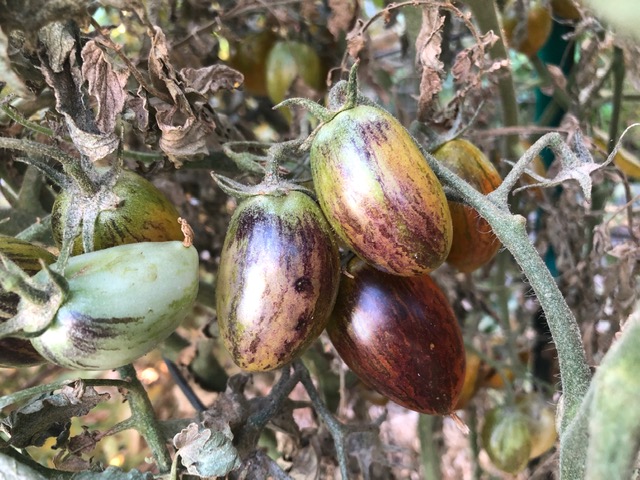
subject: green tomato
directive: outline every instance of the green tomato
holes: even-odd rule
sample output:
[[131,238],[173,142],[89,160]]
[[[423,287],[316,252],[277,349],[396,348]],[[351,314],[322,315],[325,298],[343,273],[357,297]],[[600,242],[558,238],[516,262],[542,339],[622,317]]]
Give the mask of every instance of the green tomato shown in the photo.
[[[68,283],[69,291],[48,328],[40,335],[31,340],[34,347],[43,357],[55,364],[72,369],[99,370],[116,368],[129,363],[155,348],[176,329],[191,309],[198,291],[198,255],[194,246],[186,247],[179,241],[164,242],[146,242],[123,245],[76,256],[69,259],[64,275]],[[33,278],[44,283],[47,279],[46,272],[41,272]]]

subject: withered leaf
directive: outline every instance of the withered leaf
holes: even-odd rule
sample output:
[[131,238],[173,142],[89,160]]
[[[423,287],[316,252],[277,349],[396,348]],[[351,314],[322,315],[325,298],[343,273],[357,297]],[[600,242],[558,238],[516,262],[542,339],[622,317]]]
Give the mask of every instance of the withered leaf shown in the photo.
[[180,457],[183,465],[187,468],[188,473],[202,477],[219,476],[224,476],[241,465],[238,453],[232,443],[233,436],[230,430],[224,431],[213,430],[206,428],[200,428],[197,423],[192,423],[175,436],[173,440],[174,446],[178,449],[177,453]]
[[158,126],[162,132],[162,135],[159,142],[159,146],[178,167],[182,165],[184,159],[190,157],[200,154],[206,154],[208,151],[206,144],[206,137],[213,129],[211,125],[204,121],[196,118],[194,114],[186,115],[175,106],[165,104],[156,105],[156,119]]
[[182,111],[186,113],[192,113],[190,106],[182,90],[179,85],[177,75],[170,61],[168,47],[164,33],[160,28],[156,26],[153,33],[152,39],[152,45],[148,55],[149,69],[149,74],[153,85],[160,91],[169,94],[173,100],[175,105]]
[[210,94],[215,94],[219,89],[231,90],[240,86],[244,80],[244,76],[239,72],[227,66],[218,64],[200,68],[184,68],[180,70],[179,75],[182,80],[185,93],[195,93],[205,98]]
[[125,117],[132,123],[134,127],[143,132],[146,132],[149,127],[149,118],[148,99],[142,88],[140,88],[135,96],[128,94],[126,102],[126,108]]
[[76,61],[76,47],[74,35],[68,26],[54,22],[41,30],[40,39],[46,50],[40,54],[41,68],[46,81],[54,91],[56,99],[56,108],[65,118],[69,133],[75,146],[80,153],[93,161],[101,159],[116,149],[118,144],[118,137],[112,132],[101,132],[95,122],[93,113],[85,101],[82,85],[84,81],[81,70]]
[[416,49],[417,61],[422,70],[420,85],[420,92],[418,104],[418,119],[424,122],[432,108],[432,103],[433,99],[440,91],[442,87],[442,79],[445,74],[444,69],[444,65],[440,60],[442,36],[442,29],[445,17],[439,14],[439,8],[436,6],[424,5],[422,8],[422,23],[420,31],[416,39]]
[[95,40],[90,40],[83,48],[81,54],[83,59],[82,72],[83,77],[88,83],[88,92],[97,99],[97,108],[96,123],[99,130],[104,133],[112,133],[115,129],[117,115],[122,111],[126,97],[125,86],[130,72],[125,69],[115,69]]
[[91,472],[93,471],[78,472],[71,477],[71,480],[153,480],[154,476],[148,472],[140,472],[139,470],[133,469],[126,472],[116,467],[111,466],[101,472]]
[[82,472],[91,469],[92,463],[88,460],[83,459],[81,456],[70,453],[66,451],[60,451],[53,459],[53,463],[56,469],[69,472]]
[[451,71],[454,81],[458,88],[456,90],[456,101],[461,101],[467,94],[467,92],[477,90],[481,88],[483,77],[502,68],[508,68],[510,62],[505,59],[494,62],[487,62],[485,56],[486,51],[500,38],[491,31],[478,37],[478,42],[468,48],[461,51],[457,54],[453,65]]
[[358,58],[359,54],[364,48],[366,43],[365,40],[365,35],[362,30],[364,24],[362,20],[358,19],[353,29],[347,34],[346,38],[347,44],[347,49],[349,54],[353,59]]
[[358,14],[358,2],[354,0],[329,0],[328,4],[331,11],[327,24],[327,28],[337,41],[341,36],[344,32],[348,32]]
[[566,157],[562,155],[555,155],[560,164],[559,172],[552,178],[546,178],[538,175],[531,171],[527,171],[528,175],[536,180],[538,183],[532,183],[515,189],[514,193],[525,189],[538,187],[547,188],[557,186],[569,180],[573,180],[578,182],[581,188],[586,201],[590,203],[591,199],[592,181],[590,174],[608,165],[612,160],[616,150],[611,154],[607,160],[601,163],[594,162],[593,158],[584,144],[581,133],[577,131],[574,136],[574,148],[571,156]]
[[66,430],[71,418],[85,415],[99,403],[110,398],[108,393],[98,394],[93,387],[87,387],[80,381],[71,386],[64,386],[59,393],[38,396],[26,405],[14,411],[0,423],[0,428],[10,436],[9,443],[18,448],[24,448],[31,445],[41,446],[50,436],[58,436]]
[[9,40],[5,34],[0,29],[0,72],[2,72],[2,77],[0,80],[0,90],[2,90],[2,83],[6,84],[12,90],[9,90],[25,98],[33,96],[21,78],[15,73],[11,67],[11,61],[8,55],[9,44]]

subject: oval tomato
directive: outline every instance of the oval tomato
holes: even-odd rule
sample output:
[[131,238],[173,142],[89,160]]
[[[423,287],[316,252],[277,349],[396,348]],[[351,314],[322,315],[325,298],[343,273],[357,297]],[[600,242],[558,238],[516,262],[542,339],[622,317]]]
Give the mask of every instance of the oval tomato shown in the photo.
[[264,371],[276,369],[290,362],[302,353],[311,342],[317,338],[324,329],[336,297],[340,271],[338,249],[329,226],[315,202],[307,195],[298,191],[279,196],[261,195],[252,197],[242,202],[234,213],[229,225],[222,252],[216,285],[216,299],[218,322],[221,336],[235,363],[243,369],[250,371]]
[[452,231],[451,218],[445,195],[441,185],[412,138],[400,123],[389,113],[378,107],[360,105],[339,112],[319,129],[312,142],[310,156],[313,181],[322,210],[336,233],[357,255],[380,270],[397,275],[408,276],[425,274],[438,267],[447,257],[451,244]]
[[513,474],[519,473],[525,469],[530,458],[531,446],[531,437],[527,417],[516,408],[502,405],[494,408],[486,413],[481,433],[482,444],[493,464],[502,471]]
[[515,0],[511,0],[505,5],[503,15],[503,26],[506,39],[510,46],[516,50],[528,56],[532,56],[536,54],[545,43],[550,36],[552,25],[552,18],[549,9],[538,0],[532,0],[526,13],[526,19],[522,18],[517,10]]
[[[449,205],[453,227],[453,239],[447,262],[462,272],[472,272],[489,262],[495,255],[502,245],[493,233],[490,225],[473,208],[450,200]],[[496,189],[501,183],[501,177],[493,165],[481,151],[470,142],[460,139],[456,139],[444,144],[433,153],[434,157],[482,193],[487,194]]]
[[537,458],[549,450],[555,445],[557,438],[557,434],[555,426],[555,421],[556,417],[554,409],[551,405],[540,393],[534,392],[519,396],[516,400],[516,406],[526,417],[528,421],[531,439],[531,450],[529,455],[529,459]]
[[[119,202],[115,208],[106,208],[99,213],[95,223],[94,250],[100,250],[119,245],[143,242],[160,242],[184,239],[178,219],[179,215],[175,207],[161,191],[145,178],[129,170],[122,170],[113,188],[113,193],[119,198]],[[81,201],[69,190],[63,190],[56,199],[52,211],[52,232],[57,245],[61,245],[63,235],[64,221],[70,206],[75,202]],[[76,255],[83,252],[81,236],[75,240],[72,253]],[[101,173],[107,170],[101,169]]]
[[384,273],[356,258],[348,264],[348,274],[342,277],[336,304],[327,327],[328,334],[339,355],[354,373],[370,386],[393,401],[405,407],[422,413],[445,415],[452,412],[461,393],[465,376],[465,355],[461,330],[444,294],[428,275],[412,277],[400,277]]
[[[282,102],[291,88],[294,81],[298,77],[309,87],[319,92],[323,91],[325,86],[322,66],[319,56],[311,46],[297,41],[280,41],[275,43],[268,55],[266,63],[266,78],[268,95],[274,104]],[[290,121],[291,115],[288,109],[280,109]]]
[[[199,282],[198,255],[195,247],[185,247],[180,241],[136,243],[114,247],[69,258],[64,274],[70,290],[48,328],[40,335],[31,339],[32,344],[41,355],[52,363],[68,368],[87,370],[107,370],[125,365],[154,349],[176,329],[190,310],[196,298]],[[43,271],[33,278],[45,283],[48,277]]]
[[233,51],[229,60],[229,65],[242,73],[244,77],[244,87],[245,91],[251,94],[259,96],[265,96],[269,93],[267,92],[266,71],[266,61],[269,53],[276,39],[275,34],[269,30],[265,30],[245,37],[235,45],[232,45]]

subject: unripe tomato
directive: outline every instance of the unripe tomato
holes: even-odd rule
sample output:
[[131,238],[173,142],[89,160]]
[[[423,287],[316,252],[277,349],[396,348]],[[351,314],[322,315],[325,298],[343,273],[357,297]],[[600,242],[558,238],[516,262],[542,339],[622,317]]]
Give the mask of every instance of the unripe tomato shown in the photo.
[[[184,239],[178,219],[179,215],[175,207],[161,191],[145,178],[129,170],[122,170],[112,190],[121,201],[116,208],[103,210],[97,217],[95,227],[94,250],[100,250],[119,245],[143,242],[160,242]],[[59,247],[61,245],[63,234],[64,219],[71,204],[79,200],[69,191],[64,189],[57,197],[53,207],[51,216],[53,237]],[[73,245],[73,255],[83,253],[82,240],[79,236]]]
[[320,128],[312,141],[310,158],[313,181],[323,211],[338,236],[359,256],[380,270],[397,275],[408,276],[425,274],[438,267],[447,257],[451,244],[452,233],[451,218],[445,195],[441,185],[411,136],[393,116],[381,108],[365,105],[359,105],[340,112]]
[[[181,242],[148,242],[127,244],[69,258],[64,274],[69,286],[69,292],[48,328],[40,335],[30,340],[41,355],[52,363],[68,368],[87,370],[105,370],[123,366],[144,355],[156,347],[176,329],[190,310],[196,298],[199,283],[198,254],[194,247],[185,247]],[[33,280],[47,281],[46,272],[40,272]]]
[[482,363],[481,359],[477,354],[467,351],[465,356],[466,358],[466,370],[462,390],[454,409],[457,410],[466,408],[478,391],[481,385],[480,370]]
[[554,409],[546,400],[542,395],[536,392],[532,392],[521,396],[516,399],[516,406],[526,417],[528,421],[531,438],[531,450],[529,455],[529,459],[537,458],[549,450],[554,446],[557,439],[557,434],[555,426],[555,413]]
[[[311,46],[297,41],[277,41],[268,55],[266,65],[266,78],[268,95],[274,104],[282,102],[296,78],[301,78],[306,85],[317,91],[322,91],[324,87],[323,69],[319,56]],[[282,109],[289,120],[291,115],[288,109]]]
[[276,39],[275,34],[269,30],[264,31],[244,37],[238,44],[232,46],[233,50],[229,61],[229,65],[242,73],[244,77],[244,90],[251,94],[259,96],[267,96],[266,69],[266,62],[268,54]]
[[351,370],[367,384],[400,405],[422,413],[445,415],[452,412],[461,393],[465,376],[465,354],[461,330],[446,297],[429,276],[401,277],[383,273],[355,257],[348,265],[348,275],[342,276],[337,301],[326,330],[338,353]]
[[[0,235],[0,252],[14,262],[29,275],[33,275],[42,269],[41,260],[46,264],[50,264],[57,260],[55,256],[45,249],[31,243],[8,236]],[[42,364],[46,362],[35,350],[28,340],[17,338],[2,338],[0,342],[0,367],[24,367]],[[12,317],[17,313],[17,309],[20,299],[18,295],[4,290],[0,285],[0,323]]]
[[335,300],[340,272],[338,249],[329,226],[315,202],[307,195],[298,191],[291,191],[284,196],[258,195],[243,201],[234,213],[229,225],[222,251],[216,286],[216,299],[218,322],[221,336],[235,363],[245,371],[267,371],[282,367],[299,356],[324,329]]
[[527,417],[516,408],[507,406],[498,406],[487,412],[485,416],[484,423],[481,433],[482,444],[494,465],[502,471],[513,474],[519,473],[525,469],[529,460],[531,451],[531,436]]
[[580,12],[575,5],[573,0],[551,0],[550,4],[552,9],[553,15],[562,19],[571,20],[579,20],[581,16]]
[[526,20],[519,17],[516,7],[515,0],[511,0],[505,5],[503,13],[503,27],[506,38],[510,46],[516,50],[528,56],[534,56],[546,42],[550,35],[552,26],[552,18],[549,9],[538,0],[531,0],[529,7],[526,13]]
[[[484,218],[480,217],[476,210],[471,207],[450,200],[449,205],[453,227],[453,239],[447,262],[462,272],[471,272],[486,264],[495,256],[501,245],[493,233],[490,225]],[[461,139],[457,139],[446,143],[433,153],[434,157],[455,173],[472,185],[475,189],[484,194],[488,194],[497,188],[501,183],[501,177],[493,165],[481,151],[470,142]]]

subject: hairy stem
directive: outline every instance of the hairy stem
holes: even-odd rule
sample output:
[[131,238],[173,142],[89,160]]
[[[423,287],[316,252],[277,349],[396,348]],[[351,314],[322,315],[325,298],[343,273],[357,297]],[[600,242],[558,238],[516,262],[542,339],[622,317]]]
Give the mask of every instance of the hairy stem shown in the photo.
[[153,407],[145,390],[138,378],[135,370],[132,365],[127,365],[118,369],[121,377],[127,381],[128,399],[132,417],[135,422],[136,428],[145,439],[156,459],[160,473],[166,473],[170,471],[171,467],[171,458],[169,454],[161,428],[155,416]]
[[493,201],[478,192],[466,182],[450,171],[429,154],[425,153],[429,164],[443,184],[463,197],[492,227],[494,233],[513,256],[524,272],[544,311],[557,349],[564,395],[565,410],[561,424],[561,432],[575,414],[588,388],[590,380],[590,372],[587,364],[579,327],[573,315],[545,264],[528,237],[526,227],[526,219],[520,215],[511,215],[506,204],[498,204],[493,196]]

